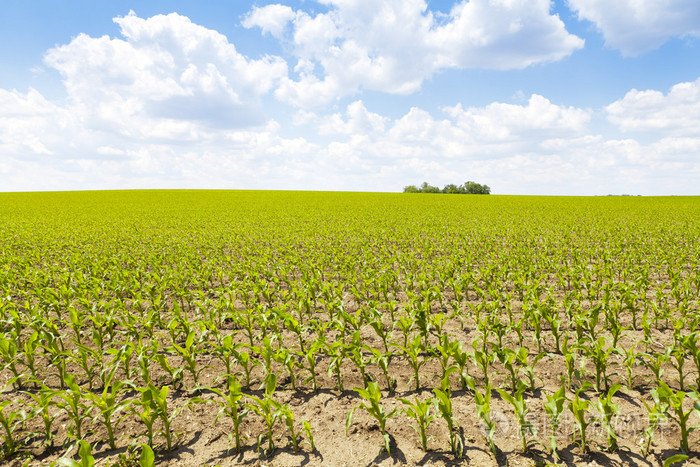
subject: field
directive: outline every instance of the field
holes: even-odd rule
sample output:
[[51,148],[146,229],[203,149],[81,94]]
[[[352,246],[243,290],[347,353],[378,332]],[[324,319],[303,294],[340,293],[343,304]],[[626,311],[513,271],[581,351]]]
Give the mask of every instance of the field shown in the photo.
[[8,465],[49,465],[55,462],[95,465],[453,465],[658,465],[689,457],[685,465],[698,465],[699,383],[700,198],[590,197],[586,198],[291,192],[200,191],[125,191],[0,194],[0,389],[1,461]]

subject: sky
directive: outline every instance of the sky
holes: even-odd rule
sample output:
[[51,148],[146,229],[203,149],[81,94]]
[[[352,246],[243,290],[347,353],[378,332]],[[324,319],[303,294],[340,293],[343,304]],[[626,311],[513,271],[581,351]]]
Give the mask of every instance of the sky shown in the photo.
[[361,191],[399,192],[408,184],[461,184],[469,180],[488,185],[494,194],[529,195],[700,195],[700,0],[411,0],[181,1],[3,0],[0,4],[0,191],[193,188]]

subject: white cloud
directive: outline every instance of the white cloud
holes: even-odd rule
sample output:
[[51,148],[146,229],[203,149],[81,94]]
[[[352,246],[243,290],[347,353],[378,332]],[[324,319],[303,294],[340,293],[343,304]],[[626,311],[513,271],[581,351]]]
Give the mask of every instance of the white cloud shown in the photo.
[[384,132],[385,124],[388,119],[378,114],[370,112],[367,110],[362,101],[356,101],[347,106],[346,119],[339,113],[333,114],[329,118],[325,118],[321,121],[319,130],[322,135],[326,134],[367,135],[380,134]]
[[550,14],[550,0],[507,1],[471,0],[458,2],[446,16],[432,12],[423,0],[391,0],[378,3],[372,0],[324,0],[329,12],[313,15],[297,10],[293,16],[282,4],[253,9],[243,22],[244,27],[258,27],[279,37],[282,31],[290,29],[286,37],[292,46],[298,62],[295,68],[298,78],[284,78],[276,97],[301,107],[322,106],[340,97],[353,94],[363,89],[399,94],[414,93],[424,81],[440,70],[458,68],[518,69],[537,63],[561,59],[583,46],[583,40],[568,33],[558,16]]
[[534,93],[529,99],[527,105],[518,105],[503,103],[493,103],[483,108],[475,108],[463,109],[461,105],[446,109],[447,113],[457,120],[462,128],[476,139],[492,139],[496,140],[521,139],[540,139],[547,135],[575,134],[584,131],[591,117],[591,111],[570,107],[557,106],[544,97]]
[[242,25],[247,28],[260,27],[264,33],[268,33],[273,36],[281,39],[284,31],[288,24],[295,16],[293,9],[289,6],[277,4],[273,4],[262,7],[254,7],[246,16],[242,22]]
[[700,2],[692,0],[568,0],[569,6],[578,13],[579,19],[592,21],[602,33],[607,45],[620,50],[625,56],[635,56],[656,49],[672,37],[700,36]]
[[700,127],[700,77],[697,81],[675,84],[667,94],[654,90],[631,90],[621,99],[612,103],[606,108],[610,121],[624,131],[634,131],[655,132],[660,135],[698,135]]
[[30,88],[26,94],[15,91],[0,90],[0,149],[4,154],[11,155],[26,154],[32,156],[53,154],[55,144],[62,142],[66,134],[70,134],[72,119],[70,113],[48,101],[37,91]]
[[192,23],[188,18],[177,14],[159,15],[146,19],[139,18],[133,12],[126,16],[114,18],[126,40],[106,37],[94,38],[81,33],[68,44],[51,49],[46,54],[45,63],[61,72],[72,103],[92,127],[119,132],[126,137],[148,139],[154,136],[178,139],[187,134],[196,139],[197,126],[238,128],[264,123],[264,117],[259,107],[259,97],[270,91],[287,72],[286,64],[282,59],[273,57],[251,60],[240,54],[223,34]]

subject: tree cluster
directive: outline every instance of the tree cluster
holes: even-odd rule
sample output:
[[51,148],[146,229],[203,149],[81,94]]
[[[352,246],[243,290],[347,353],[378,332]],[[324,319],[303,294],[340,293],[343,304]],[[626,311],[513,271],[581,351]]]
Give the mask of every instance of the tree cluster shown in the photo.
[[442,190],[436,186],[433,186],[425,182],[419,187],[412,185],[405,186],[403,192],[406,193],[436,193],[459,194],[490,194],[490,187],[471,181],[467,181],[463,185],[447,184]]

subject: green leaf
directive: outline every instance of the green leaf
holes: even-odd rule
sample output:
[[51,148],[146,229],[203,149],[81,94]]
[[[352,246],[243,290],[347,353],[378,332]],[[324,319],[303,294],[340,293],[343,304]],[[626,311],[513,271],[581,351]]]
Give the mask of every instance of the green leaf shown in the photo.
[[690,458],[686,455],[681,454],[677,454],[665,460],[663,464],[663,467],[669,467],[675,463],[682,462],[689,459]]
[[153,451],[149,445],[145,444],[141,444],[141,455],[139,461],[139,467],[153,467],[155,464],[155,456]]

